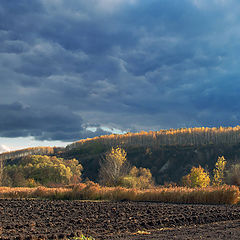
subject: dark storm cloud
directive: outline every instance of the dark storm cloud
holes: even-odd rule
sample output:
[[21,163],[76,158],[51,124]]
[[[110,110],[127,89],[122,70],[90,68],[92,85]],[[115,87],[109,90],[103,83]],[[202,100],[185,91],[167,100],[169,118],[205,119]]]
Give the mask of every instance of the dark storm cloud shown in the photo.
[[80,118],[72,113],[64,109],[54,108],[56,109],[49,109],[46,105],[43,110],[42,108],[34,109],[28,106],[24,106],[19,103],[15,103],[8,105],[0,105],[1,116],[0,123],[1,129],[0,127],[1,137],[34,136],[39,139],[60,139],[57,135],[61,135],[63,140],[67,140],[75,138],[77,133],[79,134],[82,130],[82,122]]
[[[2,0],[0,6],[0,137],[34,136],[36,139],[61,140],[71,141],[79,138],[109,133],[105,129],[117,128],[123,130],[157,130],[158,128],[225,125],[238,125],[239,117],[238,93],[240,89],[239,52],[240,48],[239,41],[240,35],[238,30],[240,22],[239,14],[240,4],[236,1],[214,0],[210,2],[205,0],[185,0],[181,1],[153,0],[146,1],[136,0],[113,0],[65,1],[61,0],[13,1]],[[97,125],[96,131],[92,132],[87,129]]]
[[34,109],[28,106],[25,106],[20,103],[15,103],[8,105],[0,105],[0,110],[2,116],[0,120],[0,127],[1,137],[20,137],[33,136],[37,139],[42,140],[60,140],[67,141],[71,140],[76,139],[80,136],[80,137],[84,138],[88,136],[94,136],[109,133],[106,131],[104,131],[98,128],[93,132],[88,131],[82,127],[82,121],[80,117],[66,109],[59,108],[51,109],[46,106],[44,109]]

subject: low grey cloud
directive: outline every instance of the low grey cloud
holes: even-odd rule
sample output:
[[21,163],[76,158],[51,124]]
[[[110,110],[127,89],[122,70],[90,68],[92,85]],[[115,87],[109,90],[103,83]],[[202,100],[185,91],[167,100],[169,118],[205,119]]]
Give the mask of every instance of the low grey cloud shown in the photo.
[[[108,133],[111,128],[127,131],[154,130],[165,128],[204,126],[235,125],[239,123],[239,114],[238,93],[240,89],[239,82],[239,36],[238,26],[240,22],[239,15],[240,4],[236,0],[224,1],[172,0],[174,1],[156,0],[142,1],[138,0],[130,1],[123,0],[55,1],[38,0],[34,1],[12,1],[2,0],[0,7],[0,136],[5,137],[31,136],[41,140],[56,140],[71,141]],[[97,126],[96,131],[87,130],[92,126]]]
[[5,145],[0,145],[0,153],[7,152],[11,150]]

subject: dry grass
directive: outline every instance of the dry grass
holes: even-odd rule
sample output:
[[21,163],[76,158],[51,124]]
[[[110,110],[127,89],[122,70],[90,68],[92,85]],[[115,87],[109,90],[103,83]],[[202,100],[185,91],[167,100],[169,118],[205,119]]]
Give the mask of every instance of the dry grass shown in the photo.
[[0,187],[0,198],[51,198],[54,196],[58,197],[62,196],[68,192],[69,191],[71,191],[71,189],[63,188],[53,188],[39,187],[35,188],[17,187],[12,188],[10,187]]
[[137,196],[137,200],[152,201],[157,201],[171,203],[190,203],[213,204],[234,204],[238,203],[240,195],[239,188],[234,186],[223,186],[219,187],[195,188],[176,187],[172,188],[156,188],[152,190],[148,190],[139,192]]
[[132,189],[128,189],[120,187],[102,187],[95,183],[91,182],[85,184],[80,184],[73,186],[70,188],[47,188],[43,187],[33,188],[16,188],[0,187],[0,198],[31,198],[52,199],[85,200],[106,200],[119,201],[123,200],[140,201],[153,201],[169,203],[188,203],[211,204],[235,204],[239,202],[240,194],[239,188],[235,186],[207,187],[209,188],[194,188],[194,189],[182,187],[176,187],[168,188],[158,187],[146,190]]

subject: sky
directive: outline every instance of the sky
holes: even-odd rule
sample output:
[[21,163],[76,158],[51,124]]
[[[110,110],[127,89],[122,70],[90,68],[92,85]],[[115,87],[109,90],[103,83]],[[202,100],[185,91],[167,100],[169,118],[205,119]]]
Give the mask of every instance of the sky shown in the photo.
[[240,2],[236,0],[87,0],[33,0],[0,0],[0,152],[32,146],[63,146],[77,140],[106,134],[156,130],[174,128],[206,126],[234,126],[239,124],[240,114],[239,108],[240,76]]

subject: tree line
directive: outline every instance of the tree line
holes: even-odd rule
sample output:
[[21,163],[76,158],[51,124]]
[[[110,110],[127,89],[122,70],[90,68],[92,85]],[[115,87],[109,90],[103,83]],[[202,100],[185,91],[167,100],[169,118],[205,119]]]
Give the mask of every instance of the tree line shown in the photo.
[[227,167],[226,169],[227,163],[227,162],[223,155],[217,159],[214,170],[211,178],[210,173],[199,165],[198,167],[193,167],[188,175],[182,177],[182,185],[185,186],[193,188],[198,187],[207,187],[211,185],[214,186],[219,186],[227,184],[229,185],[233,185],[240,186],[240,165],[239,163],[233,164]]
[[53,147],[33,147],[31,148],[27,148],[19,150],[7,152],[0,154],[0,161],[4,161],[4,160],[17,158],[24,157],[30,155],[50,155],[55,154],[58,152],[63,150],[65,148]]
[[[68,160],[54,156],[40,155],[29,155],[21,158],[17,164],[10,164],[0,167],[0,173],[1,185],[13,187],[26,187],[49,186],[57,186],[73,184],[78,184],[83,180],[81,178],[83,169],[82,165],[75,159],[70,159]],[[125,150],[121,148],[112,148],[111,150],[105,153],[100,160],[99,179],[99,183],[105,186],[121,186],[129,188],[131,187],[138,188],[147,188],[153,185],[152,175],[149,169],[143,168],[137,168],[128,163]]]
[[159,148],[163,146],[196,146],[212,144],[212,145],[225,144],[236,144],[240,143],[240,126],[236,126],[234,127],[215,127],[211,128],[205,127],[188,128],[172,129],[156,131],[151,131],[147,132],[143,131],[136,133],[117,134],[105,135],[97,137],[84,139],[73,143],[69,145],[65,148],[39,147],[22,149],[22,150],[13,151],[0,154],[0,161],[19,157],[23,157],[29,155],[38,154],[45,155],[51,155],[60,152],[81,148],[81,146],[89,144],[97,143],[104,145],[108,147],[115,147],[119,146],[123,148],[126,148],[130,146],[139,146],[146,147]]
[[6,186],[17,187],[21,186],[34,187],[42,185],[44,186],[59,185],[64,185],[72,183],[75,184],[81,182],[81,176],[83,168],[81,164],[75,159],[65,160],[61,158],[57,158],[56,156],[38,155],[31,155],[21,158],[18,164],[6,165],[2,170],[2,175],[1,177],[2,185]]
[[[30,155],[22,158],[17,164],[1,166],[0,173],[1,184],[5,186],[17,187],[22,186],[32,187],[41,186],[51,186],[75,184],[80,183],[83,169],[82,165],[75,159],[70,159],[68,160],[54,156],[40,155]],[[98,182],[103,186],[113,187],[120,186],[128,188],[135,188],[144,189],[153,187],[154,183],[152,175],[150,170],[146,168],[131,166],[127,159],[127,153],[123,148],[117,147],[113,147],[104,154],[100,160],[99,178]],[[189,174],[183,176],[181,182],[177,185],[186,186],[192,188],[198,187],[217,186],[227,184],[240,186],[240,164],[234,164],[226,168],[227,162],[225,158],[222,156],[217,159],[212,175],[206,170],[200,166],[193,166]]]
[[215,128],[217,127],[210,128],[206,127],[190,128],[173,129],[156,131],[151,131],[147,132],[143,131],[138,133],[114,134],[101,136],[99,137],[84,139],[73,143],[67,146],[65,150],[69,150],[79,148],[84,144],[90,144],[94,142],[103,144],[107,146],[114,147],[119,146],[125,148],[129,146],[138,146],[158,148],[162,146],[170,145],[191,146],[195,146],[211,144],[236,144],[240,143],[240,125],[235,127],[223,127]]

